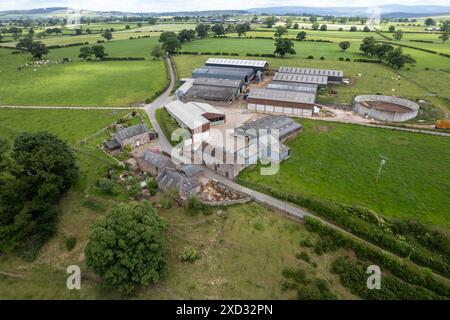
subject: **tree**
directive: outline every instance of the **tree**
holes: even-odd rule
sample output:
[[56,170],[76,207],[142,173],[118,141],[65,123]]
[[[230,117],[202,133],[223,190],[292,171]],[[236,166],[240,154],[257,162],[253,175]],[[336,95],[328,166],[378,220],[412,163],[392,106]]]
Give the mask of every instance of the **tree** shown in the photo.
[[317,22],[318,21],[317,17],[313,16],[312,15],[309,19],[310,22],[313,23]]
[[105,50],[104,46],[100,45],[96,45],[92,47],[92,53],[96,58],[97,59],[101,60],[107,56],[109,55],[105,52]]
[[169,38],[174,37],[176,38],[177,36],[175,32],[169,31],[167,31],[160,34],[159,42],[164,43]]
[[326,24],[322,24],[320,27],[320,31],[327,31],[327,25]]
[[113,288],[117,288],[122,294],[130,294],[139,287],[158,282],[167,271],[167,264],[164,236],[165,225],[149,202],[142,202],[135,205],[121,205],[113,208],[105,217],[94,224],[85,249],[86,263],[97,274],[101,276],[105,284]]
[[411,55],[407,54],[403,54],[403,52],[401,48],[396,48],[389,52],[388,52],[385,59],[387,63],[397,69],[401,69],[407,64],[413,64],[417,61],[414,60]]
[[318,22],[315,22],[313,23],[311,28],[314,30],[318,30],[320,26]]
[[403,32],[400,30],[396,31],[393,35],[393,38],[398,41],[400,41],[403,37]]
[[356,26],[351,26],[349,30],[351,32],[356,32],[358,30]]
[[238,24],[237,26],[236,24],[235,30],[238,35],[239,38],[244,35],[245,37],[247,30],[248,32],[248,26],[244,24]]
[[436,25],[436,21],[435,20],[431,18],[428,18],[424,21],[425,25],[425,26],[429,27],[434,26]]
[[287,29],[288,27],[288,29],[292,27],[293,21],[293,19],[289,17],[286,19],[285,25]]
[[22,33],[22,29],[21,29],[17,27],[13,26],[8,29],[9,33],[13,35],[12,36],[14,40],[18,40]]
[[2,42],[3,38],[3,36],[0,32],[0,42]]
[[297,35],[296,37],[297,39],[302,41],[303,40],[307,37],[307,33],[304,31],[300,31]]
[[259,17],[255,14],[252,18],[251,23],[258,23],[259,19]]
[[388,29],[390,33],[393,33],[395,31],[395,27],[396,26],[392,25],[391,26],[390,25]]
[[39,59],[41,59],[43,55],[45,55],[49,53],[49,51],[45,44],[40,41],[34,41],[36,42],[32,42],[32,43],[30,51],[29,51],[33,58],[41,60]]
[[194,39],[195,37],[195,31],[191,29],[184,29],[180,31],[179,31],[178,35],[178,39],[179,39],[181,43],[188,42]]
[[81,28],[77,28],[76,30],[75,28],[75,35],[80,36],[78,35],[82,35],[82,29]]
[[182,48],[180,40],[176,37],[170,37],[166,39],[166,40],[163,44],[163,49],[171,54],[178,52],[178,50]]
[[293,25],[293,29],[299,29],[299,25],[300,24],[296,23]]
[[278,19],[274,16],[269,16],[265,18],[263,23],[265,24],[267,28],[271,28],[277,23]]
[[343,41],[339,43],[339,47],[344,51],[346,51],[350,46],[350,42],[348,41]]
[[80,47],[80,52],[79,57],[85,60],[89,58],[92,54],[92,49],[89,47],[82,47],[81,49]]
[[157,45],[154,46],[151,52],[151,56],[152,56],[156,59],[160,59],[164,54],[164,52],[161,46],[157,44]]
[[208,35],[208,26],[204,24],[201,23],[196,26],[195,30],[199,38],[206,38]]
[[16,47],[17,49],[22,51],[31,52],[31,48],[32,48],[33,41],[31,37],[23,37],[16,45]]
[[78,168],[75,155],[70,149],[67,144],[54,135],[46,132],[24,133],[19,135],[14,142],[9,163],[4,171],[8,171],[7,180],[0,182],[0,251],[12,251],[20,246],[30,259],[34,257],[37,251],[48,237],[54,232],[56,212],[55,205],[62,193],[68,190],[78,177]]
[[225,34],[225,29],[223,25],[224,24],[214,24],[216,25],[212,26],[211,31],[213,31],[217,36],[221,36],[221,35]]
[[131,29],[130,28],[130,25],[126,25],[125,28],[127,30]]
[[444,43],[449,40],[449,33],[446,32],[442,33],[439,37],[439,39],[441,39],[443,43]]
[[286,27],[284,26],[279,26],[275,27],[275,35],[274,33],[275,38],[279,39],[280,38],[284,35],[288,33],[288,31]]
[[280,38],[276,40],[275,45],[276,49],[275,49],[274,53],[279,55],[282,57],[286,55],[287,54],[294,54],[297,52],[293,49],[294,45],[293,42],[291,40],[287,39],[282,39]]
[[365,37],[362,42],[360,46],[360,51],[367,55],[372,52],[374,45],[375,47],[376,41],[374,37]]
[[391,45],[387,44],[376,44],[371,51],[372,56],[373,55],[376,55],[378,58],[382,60],[386,58],[387,54],[395,48]]
[[371,31],[369,27],[367,26],[366,25],[363,29],[364,32],[370,32]]
[[102,37],[106,39],[108,41],[112,39],[113,37],[113,35],[111,31],[107,29],[102,35]]

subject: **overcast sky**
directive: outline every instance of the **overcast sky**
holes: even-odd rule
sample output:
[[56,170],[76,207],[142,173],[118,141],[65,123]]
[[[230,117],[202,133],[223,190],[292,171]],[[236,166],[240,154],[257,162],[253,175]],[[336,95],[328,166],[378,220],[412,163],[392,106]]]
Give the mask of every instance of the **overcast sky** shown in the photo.
[[288,6],[288,5],[325,7],[336,6],[371,6],[385,4],[399,4],[399,3],[411,5],[416,4],[450,5],[450,0],[430,0],[426,1],[420,0],[337,0],[320,0],[312,2],[311,0],[249,0],[245,1],[239,0],[156,0],[57,0],[0,0],[0,10],[27,9],[51,7],[69,7],[77,9],[86,9],[104,11],[113,11],[111,10],[134,12],[156,12],[179,11],[209,10],[230,9],[245,9],[255,7],[278,6]]

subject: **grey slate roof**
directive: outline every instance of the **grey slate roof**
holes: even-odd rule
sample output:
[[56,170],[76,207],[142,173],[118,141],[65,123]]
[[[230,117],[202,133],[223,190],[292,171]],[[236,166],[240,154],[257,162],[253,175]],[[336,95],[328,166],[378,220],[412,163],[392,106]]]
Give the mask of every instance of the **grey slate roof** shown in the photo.
[[314,104],[316,96],[315,92],[302,92],[284,91],[272,89],[254,89],[248,94],[248,99],[260,99],[277,101],[299,103]]
[[309,83],[321,85],[327,85],[328,81],[328,76],[306,75],[298,74],[282,73],[276,72],[273,78],[273,81],[291,82],[302,83]]
[[111,150],[112,149],[120,148],[121,146],[117,140],[116,139],[112,139],[107,141],[103,144],[107,147],[105,148],[107,148]]
[[179,172],[175,169],[169,168],[165,168],[163,172],[162,172],[156,177],[156,181],[164,186],[168,189],[173,189],[180,193],[180,190],[182,195],[189,192],[194,189],[201,184],[198,181],[192,178],[184,176],[183,174]]
[[339,77],[343,77],[343,71],[339,70],[321,69],[312,68],[294,67],[290,67],[284,66],[279,68],[278,72],[283,73],[301,74],[306,75],[315,75],[324,76]]
[[247,123],[235,129],[235,134],[242,136],[247,136],[254,137],[259,134],[259,130],[267,130],[267,133],[269,133],[273,130],[279,130],[279,134],[280,140],[292,133],[301,129],[302,125],[288,117],[279,115],[281,116],[267,116]]
[[118,130],[116,133],[115,137],[118,141],[119,142],[123,141],[125,139],[144,133],[149,131],[149,130],[145,124],[138,124],[140,125],[136,125]]
[[151,165],[161,170],[172,165],[172,163],[171,159],[159,153],[153,152],[149,150],[146,150],[143,155],[142,158],[146,161]]
[[180,169],[180,171],[184,173],[187,177],[192,177],[198,174],[203,172],[204,170],[194,165],[186,164],[188,165],[183,165]]

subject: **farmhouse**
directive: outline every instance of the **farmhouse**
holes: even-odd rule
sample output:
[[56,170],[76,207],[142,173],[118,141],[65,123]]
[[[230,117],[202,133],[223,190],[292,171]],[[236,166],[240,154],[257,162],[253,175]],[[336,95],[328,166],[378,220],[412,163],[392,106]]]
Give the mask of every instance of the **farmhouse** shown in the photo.
[[248,99],[247,109],[260,112],[276,113],[300,117],[311,116],[316,112],[315,101],[316,95],[312,92],[303,92],[285,91],[270,89],[255,89],[249,92]]
[[215,67],[203,66],[205,67],[195,69],[192,73],[192,78],[209,78],[224,79],[228,79],[239,80],[246,83],[252,80],[255,74],[254,70],[249,68]]
[[221,124],[225,122],[225,114],[207,103],[192,102],[184,103],[178,100],[176,100],[164,106],[171,116],[178,122],[180,126],[188,130],[192,134],[200,134],[205,137],[208,136],[208,132],[211,124]]
[[306,75],[300,74],[282,73],[276,72],[273,78],[273,81],[279,82],[290,83],[302,83],[315,84],[319,86],[321,88],[326,87],[328,83],[328,78],[327,76],[319,75]]
[[269,66],[268,61],[256,60],[247,60],[235,59],[213,58],[209,58],[204,65],[209,66],[224,67],[243,68],[249,68],[253,69],[255,73],[259,71],[264,73],[268,70]]
[[147,150],[143,153],[142,157],[138,157],[136,160],[141,171],[145,172],[149,172],[151,175],[156,176],[162,172],[166,168],[174,168],[174,165],[169,157],[163,155],[163,154]]
[[328,77],[328,82],[342,82],[344,76],[343,71],[338,70],[320,69],[312,68],[290,67],[284,66],[279,68],[278,72],[280,73],[295,74],[307,75],[320,76],[324,76]]
[[165,191],[170,192],[178,192],[180,196],[184,198],[188,198],[195,195],[196,193],[200,192],[201,186],[200,182],[193,178],[184,176],[184,175],[175,169],[166,167],[156,178],[156,180],[158,187]]
[[116,151],[124,148],[127,144],[133,148],[138,147],[149,142],[152,139],[156,138],[156,133],[150,131],[145,124],[136,125],[118,130],[114,136],[114,138],[104,143],[105,148],[110,152]]

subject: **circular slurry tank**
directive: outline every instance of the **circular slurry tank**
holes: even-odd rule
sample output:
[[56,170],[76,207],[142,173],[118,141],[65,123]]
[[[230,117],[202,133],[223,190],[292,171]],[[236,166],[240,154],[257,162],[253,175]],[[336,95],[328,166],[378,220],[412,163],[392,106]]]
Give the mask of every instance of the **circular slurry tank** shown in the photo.
[[419,108],[418,104],[409,100],[391,96],[377,95],[362,95],[354,98],[353,105],[353,110],[362,115],[371,118],[379,120],[397,122],[404,122],[417,116]]

